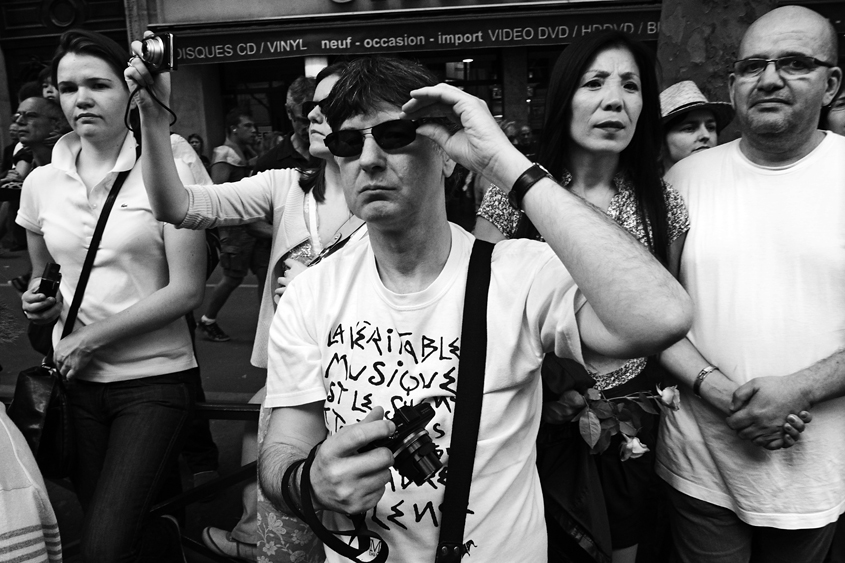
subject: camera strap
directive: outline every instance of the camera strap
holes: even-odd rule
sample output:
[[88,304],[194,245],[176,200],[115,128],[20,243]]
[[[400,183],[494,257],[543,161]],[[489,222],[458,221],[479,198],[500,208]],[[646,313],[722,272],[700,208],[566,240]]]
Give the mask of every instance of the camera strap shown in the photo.
[[[62,338],[66,337],[72,332],[85,289],[87,285],[100,242],[111,210],[123,184],[132,170],[128,169],[120,172],[110,188],[109,193],[100,213],[80,274],[69,311],[64,323]],[[136,157],[140,157],[140,149],[136,149]]]
[[[463,538],[483,399],[487,338],[487,305],[491,271],[491,261],[494,245],[476,238],[470,258],[466,285],[461,334],[461,349],[447,480],[441,517],[439,541],[435,563],[458,563],[465,552]],[[283,475],[281,490],[286,505],[299,518],[304,521],[324,544],[339,554],[356,563],[365,563],[357,557],[369,551],[373,539],[381,546],[377,555],[366,563],[384,563],[388,558],[389,546],[376,532],[368,530],[365,520],[365,514],[347,515],[355,526],[353,530],[332,531],[326,528],[314,510],[311,491],[310,472],[319,444],[317,444],[306,459],[292,463]],[[302,466],[299,489],[301,510],[291,497],[288,487],[299,466]],[[341,540],[338,536],[350,536],[350,543]],[[350,544],[356,537],[358,548]]]
[[494,245],[476,238],[470,260],[466,287],[461,336],[461,351],[447,475],[447,483],[441,513],[439,542],[436,553],[435,563],[458,563],[465,552],[463,541],[482,406],[487,345],[487,307],[491,270],[491,261]]
[[[292,463],[285,472],[282,481],[282,495],[286,504],[297,517],[304,521],[324,544],[342,556],[356,563],[384,563],[387,559],[389,551],[388,546],[377,533],[369,531],[366,525],[365,514],[346,515],[354,524],[354,530],[329,530],[322,523],[313,506],[310,479],[310,469],[321,443],[313,447],[306,459]],[[300,464],[302,467],[300,485],[300,501],[302,506],[301,511],[291,497],[288,485]],[[374,558],[366,562],[359,560],[359,556],[369,551],[371,544],[371,539],[375,539],[380,546],[378,553]],[[345,542],[337,536],[350,536],[350,543]],[[354,547],[351,543],[356,537],[358,541],[358,548]]]

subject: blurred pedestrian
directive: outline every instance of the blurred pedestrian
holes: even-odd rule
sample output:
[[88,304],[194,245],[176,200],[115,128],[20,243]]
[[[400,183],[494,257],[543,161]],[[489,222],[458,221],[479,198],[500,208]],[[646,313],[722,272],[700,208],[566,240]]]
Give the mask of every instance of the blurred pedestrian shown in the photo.
[[293,132],[289,135],[284,137],[281,142],[271,149],[257,161],[255,169],[256,173],[272,169],[298,168],[302,169],[313,168],[318,165],[318,161],[314,160],[309,152],[309,126],[308,111],[304,111],[303,104],[312,101],[315,87],[315,79],[310,77],[300,76],[292,82],[287,91],[285,108],[288,116],[293,126]]
[[725,102],[709,102],[693,81],[681,81],[666,88],[660,95],[660,101],[664,133],[664,141],[662,149],[662,162],[664,174],[677,162],[697,152],[711,148],[718,144],[718,133],[733,120],[734,111],[730,104]]
[[[194,405],[197,368],[184,315],[201,303],[205,279],[205,241],[202,233],[162,225],[154,218],[145,192],[134,138],[123,121],[131,96],[122,75],[128,55],[115,41],[95,32],[74,29],[63,34],[51,67],[54,82],[60,85],[60,104],[73,130],[55,145],[52,163],[35,169],[24,183],[18,223],[27,229],[32,269],[40,273],[48,261],[60,264],[63,278],[56,298],[38,293],[39,278],[33,278],[21,301],[28,320],[43,324],[54,322],[52,363],[72,382],[68,389],[78,456],[72,479],[85,515],[80,529],[83,561],[183,561],[178,523],[171,516],[149,519],[149,509],[166,482],[179,491],[179,475],[176,461]],[[109,218],[73,330],[67,337],[60,339],[97,218],[118,177],[125,179]]]
[[187,140],[196,153],[200,159],[203,165],[206,169],[207,172],[210,167],[210,162],[204,151],[204,142],[201,136],[197,133],[193,133],[189,135]]
[[[225,342],[232,338],[217,324],[217,316],[231,294],[243,281],[250,270],[256,275],[259,301],[262,297],[264,280],[268,265],[272,227],[267,220],[259,219],[246,226],[230,226],[220,229],[221,246],[220,265],[223,273],[221,281],[215,286],[206,310],[197,324],[197,330],[209,340],[216,342]],[[241,108],[235,108],[226,115],[227,137],[224,144],[214,149],[211,167],[211,177],[215,184],[236,183],[250,175],[252,167],[248,160],[257,132],[251,113]]]
[[[690,223],[680,195],[661,180],[656,166],[660,147],[660,108],[654,62],[643,44],[623,32],[597,32],[576,41],[564,50],[552,72],[547,98],[547,116],[537,158],[564,187],[599,208],[641,242],[677,278],[680,252]],[[579,542],[586,551],[597,550],[615,563],[635,561],[639,544],[647,537],[654,500],[650,495],[657,484],[653,466],[658,416],[643,412],[638,439],[649,449],[639,458],[622,461],[619,451],[625,441],[620,432],[600,455],[589,455],[577,429],[568,424],[575,412],[557,418],[549,407],[558,401],[561,392],[584,393],[589,386],[612,398],[652,389],[662,376],[656,360],[643,357],[626,361],[602,356],[589,349],[583,350],[589,383],[575,384],[584,379],[574,366],[549,355],[543,367],[546,380],[544,422],[538,442],[539,470],[547,501],[546,519],[550,540],[549,560],[557,560]],[[492,185],[480,207],[476,235],[491,241],[537,235],[522,213],[510,205],[504,190]],[[576,475],[587,482],[601,485],[577,491],[561,480],[560,474]],[[552,393],[550,381],[556,373],[564,373],[573,382]]]

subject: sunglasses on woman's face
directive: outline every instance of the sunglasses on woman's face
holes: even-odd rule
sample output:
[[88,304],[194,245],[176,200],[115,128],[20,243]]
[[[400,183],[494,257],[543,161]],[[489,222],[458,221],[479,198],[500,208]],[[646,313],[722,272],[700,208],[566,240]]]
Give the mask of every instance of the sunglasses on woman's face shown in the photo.
[[315,108],[320,106],[325,100],[325,99],[317,101],[306,101],[301,104],[302,112],[304,116],[308,116]]
[[416,129],[421,123],[420,121],[404,120],[391,120],[372,127],[358,130],[340,130],[327,135],[325,139],[325,145],[334,156],[349,157],[360,155],[363,149],[365,136],[368,132],[383,150],[393,150],[407,146],[416,139]]

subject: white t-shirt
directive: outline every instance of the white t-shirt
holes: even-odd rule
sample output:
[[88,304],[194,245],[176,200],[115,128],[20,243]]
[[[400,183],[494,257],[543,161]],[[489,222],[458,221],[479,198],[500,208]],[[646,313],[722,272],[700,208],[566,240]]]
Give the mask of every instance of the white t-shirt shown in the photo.
[[[427,401],[435,408],[435,417],[427,427],[447,466],[458,362],[467,267],[474,237],[453,224],[451,253],[439,277],[424,291],[400,295],[386,289],[379,277],[368,238],[349,244],[337,258],[305,271],[291,283],[280,302],[271,328],[266,408],[324,402],[326,425],[330,433],[360,420],[375,406],[383,406],[390,417],[399,406]],[[499,242],[493,254],[491,285],[487,310],[488,338],[483,406],[464,541],[474,561],[545,561],[547,553],[542,497],[535,465],[535,440],[540,418],[541,389],[539,373],[545,351],[583,362],[573,304],[578,291],[570,275],[547,244],[525,240]],[[390,546],[390,562],[432,562],[438,538],[443,486],[440,474],[419,487],[395,474],[382,499],[366,518],[369,529],[377,531]],[[327,510],[323,521],[329,529],[348,529],[344,518]],[[327,554],[330,562],[343,560],[332,552]]]
[[[738,385],[758,377],[789,375],[831,355],[845,345],[845,137],[829,134],[812,153],[793,165],[775,169],[754,165],[742,154],[737,141],[702,152],[678,163],[667,175],[667,181],[677,188],[687,202],[692,226],[688,234],[681,262],[681,281],[695,303],[695,319],[688,337],[704,357]],[[657,473],[675,488],[688,495],[731,510],[750,525],[792,529],[818,528],[835,521],[845,507],[845,398],[828,401],[812,407],[814,418],[795,447],[770,452],[738,437],[726,424],[724,415],[687,393],[680,409],[664,417],[657,453]]]
[[[169,278],[163,235],[165,228],[173,228],[154,219],[143,182],[141,167],[135,160],[135,140],[131,134],[127,135],[113,169],[89,192],[76,171],[76,162],[81,146],[79,137],[73,132],[59,139],[53,150],[52,163],[33,170],[25,180],[16,222],[26,229],[42,236],[53,259],[61,266],[62,278],[60,289],[63,300],[62,314],[53,331],[54,347],[60,338],[87,252],[103,205],[114,182],[121,171],[131,169],[110,213],[77,317],[76,327],[91,324],[123,311],[168,284]],[[96,350],[90,362],[78,376],[82,381],[108,382],[134,379],[177,372],[196,367],[186,320],[181,317],[160,328],[117,341]],[[177,169],[183,182],[193,182],[190,170],[177,159]]]

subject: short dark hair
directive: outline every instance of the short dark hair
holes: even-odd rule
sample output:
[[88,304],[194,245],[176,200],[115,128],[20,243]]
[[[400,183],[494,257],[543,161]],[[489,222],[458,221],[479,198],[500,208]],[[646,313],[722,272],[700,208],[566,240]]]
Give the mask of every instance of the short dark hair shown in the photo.
[[204,146],[204,142],[202,138],[199,134],[195,133],[193,133],[188,136],[188,142],[190,143],[191,140],[196,139],[198,140],[201,148],[200,147],[200,152],[202,151]]
[[106,62],[120,79],[120,83],[125,85],[123,78],[123,71],[126,67],[129,56],[128,52],[116,42],[103,34],[83,29],[73,29],[62,34],[59,41],[59,45],[53,57],[51,64],[51,76],[53,85],[58,86],[57,75],[58,65],[63,57],[71,53],[90,55],[98,58]]
[[327,103],[321,108],[332,129],[336,129],[345,121],[351,117],[375,112],[381,105],[400,107],[410,99],[410,92],[416,89],[437,84],[439,80],[435,74],[417,62],[405,59],[390,57],[374,56],[361,58],[350,62],[333,88]]
[[349,63],[345,61],[338,61],[327,66],[322,69],[316,76],[315,81],[315,85],[317,84],[326,78],[333,75],[340,75],[347,67]]
[[41,83],[37,81],[28,81],[23,84],[18,91],[17,95],[19,104],[27,99],[35,97],[42,97],[42,90]]
[[300,76],[293,81],[289,87],[286,94],[286,99],[292,100],[295,105],[299,106],[304,102],[312,99],[316,83],[314,78],[304,76]]
[[608,30],[589,34],[578,39],[565,49],[558,59],[551,73],[546,99],[545,122],[539,145],[538,162],[544,166],[557,178],[561,178],[567,167],[567,154],[571,141],[568,124],[571,117],[571,104],[581,78],[588,66],[601,51],[615,47],[627,49],[633,56],[640,74],[643,105],[633,137],[620,156],[620,168],[628,173],[633,183],[638,210],[644,225],[651,225],[651,230],[644,228],[652,252],[666,265],[668,258],[668,221],[663,184],[657,166],[663,139],[657,76],[654,57],[642,43],[625,32]]
[[248,109],[240,107],[235,107],[228,112],[225,118],[226,128],[226,136],[230,134],[233,127],[237,127],[240,123],[242,117],[253,118],[251,111]]
[[51,67],[47,66],[40,71],[38,77],[38,81],[42,84],[50,80],[52,84],[52,76]]

